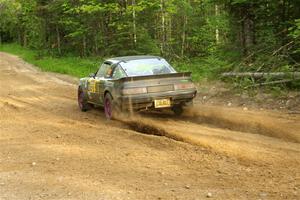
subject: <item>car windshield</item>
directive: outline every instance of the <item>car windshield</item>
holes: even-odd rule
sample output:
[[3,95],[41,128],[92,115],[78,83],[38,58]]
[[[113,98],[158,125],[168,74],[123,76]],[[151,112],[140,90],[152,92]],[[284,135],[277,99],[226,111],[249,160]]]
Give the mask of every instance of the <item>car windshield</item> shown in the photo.
[[129,77],[136,76],[141,76],[156,75],[161,74],[176,73],[176,72],[170,65],[166,60],[162,59],[152,58],[154,59],[147,59],[133,60],[126,62],[124,62],[120,63],[120,64],[126,73]]

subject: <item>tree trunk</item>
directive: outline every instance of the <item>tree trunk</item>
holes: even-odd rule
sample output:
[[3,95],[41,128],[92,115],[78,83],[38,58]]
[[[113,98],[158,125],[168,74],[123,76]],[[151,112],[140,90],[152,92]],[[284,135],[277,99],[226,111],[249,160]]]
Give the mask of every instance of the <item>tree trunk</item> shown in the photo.
[[18,30],[18,41],[20,45],[22,45],[22,41],[21,32],[22,31]]
[[253,26],[254,24],[251,18],[247,17],[244,22],[244,33],[245,47],[246,49],[250,49],[248,48],[251,47],[254,43],[253,30]]
[[165,45],[166,34],[165,31],[165,13],[164,8],[165,10],[165,5],[163,4],[165,4],[164,0],[161,0],[160,4],[161,12],[161,42],[160,46],[161,54],[164,55]]
[[98,55],[98,37],[97,33],[95,33],[94,38],[95,45],[94,43],[95,47],[94,45],[95,48],[94,49],[94,55]]
[[61,55],[61,41],[59,29],[57,24],[56,26],[56,31],[57,43],[57,47],[59,55]]
[[171,40],[172,42],[172,18],[170,14],[166,13],[165,16],[165,41],[164,39],[165,43],[165,47],[164,49],[165,55],[168,54],[170,54],[170,51],[172,47],[171,44],[172,46]]
[[26,47],[27,47],[27,35],[26,31],[24,31],[23,36],[23,46]]
[[254,32],[255,34],[254,27],[254,17],[251,12],[251,7],[250,5],[246,5],[242,10],[242,15],[241,17],[243,18],[242,25],[242,37],[243,43],[242,41],[244,53],[245,56],[249,55],[249,51],[250,49],[254,44]]
[[86,50],[87,46],[86,41],[86,37],[84,34],[83,39],[83,53],[82,54],[84,58],[86,55]]
[[186,41],[186,31],[187,21],[188,19],[186,15],[184,15],[183,24],[182,38],[181,51],[181,57],[184,57],[184,53],[186,44],[185,45]]
[[[219,31],[218,24],[216,24],[216,28],[215,33],[216,44],[219,44]],[[215,17],[218,18],[219,14],[219,7],[216,3],[215,5]]]
[[133,25],[133,41],[135,48],[136,46],[137,40],[136,25],[136,13],[135,8],[136,4],[135,0],[132,0],[132,6],[133,12],[132,10]]
[[289,1],[287,0],[281,0],[283,1],[279,4],[281,7],[281,14],[280,21],[278,25],[281,39],[281,44],[283,45],[288,41],[288,37],[287,36],[289,32],[288,30],[289,26],[287,22],[290,20],[289,9],[290,8]]

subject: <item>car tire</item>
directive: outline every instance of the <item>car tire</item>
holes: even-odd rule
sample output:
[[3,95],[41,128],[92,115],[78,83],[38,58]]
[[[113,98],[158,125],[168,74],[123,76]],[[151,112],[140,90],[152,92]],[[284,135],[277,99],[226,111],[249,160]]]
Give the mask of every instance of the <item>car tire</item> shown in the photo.
[[87,101],[86,97],[83,90],[79,87],[78,90],[78,103],[79,109],[83,112],[84,112],[88,111],[91,107],[91,106]]
[[117,104],[113,99],[110,93],[106,93],[105,97],[104,98],[104,109],[105,115],[108,120],[115,119],[117,115],[121,112],[120,109],[120,108]]
[[176,116],[178,116],[182,115],[183,111],[183,106],[181,105],[174,105],[172,108],[172,110]]

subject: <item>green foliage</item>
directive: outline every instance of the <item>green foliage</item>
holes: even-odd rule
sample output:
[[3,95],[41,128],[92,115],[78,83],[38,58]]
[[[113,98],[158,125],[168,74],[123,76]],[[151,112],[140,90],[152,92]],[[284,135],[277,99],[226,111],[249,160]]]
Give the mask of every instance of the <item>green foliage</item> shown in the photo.
[[293,38],[295,41],[295,48],[293,48],[293,52],[299,59],[300,55],[300,19],[296,19],[295,22],[294,26],[289,28],[290,32],[289,36]]
[[209,56],[204,59],[195,58],[190,60],[182,61],[176,61],[172,62],[176,70],[181,71],[181,72],[188,71],[192,72],[192,76],[193,80],[198,81],[205,79],[210,79],[208,80],[214,79],[218,79],[220,78],[219,74],[225,70],[228,65],[225,61],[217,58],[218,57],[213,56]]
[[290,32],[290,36],[294,37],[292,38],[299,39],[300,37],[300,19],[296,19],[295,22],[295,26],[290,28],[291,34]]
[[18,13],[20,10],[21,6],[18,2],[9,0],[0,0],[0,43],[2,43],[2,40],[6,41],[10,41],[12,38],[18,22],[18,19],[16,13]]
[[[245,0],[125,0],[120,1],[110,0],[0,0],[0,41],[9,42],[14,41],[21,45],[35,50],[40,58],[61,57],[106,57],[139,54],[149,54],[160,55],[172,60],[176,60],[176,65],[181,70],[191,70],[195,79],[209,78],[219,78],[218,74],[225,71],[252,71],[265,72],[288,71],[300,71],[300,19],[299,0],[276,1],[272,0],[259,0],[255,1]],[[247,84],[253,84],[253,80],[245,80]]]

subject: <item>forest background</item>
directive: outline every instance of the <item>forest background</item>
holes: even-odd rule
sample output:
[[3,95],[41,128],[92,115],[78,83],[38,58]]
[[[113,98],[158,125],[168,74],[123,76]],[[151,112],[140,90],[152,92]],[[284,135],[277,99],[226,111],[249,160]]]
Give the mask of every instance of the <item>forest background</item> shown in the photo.
[[300,0],[258,0],[254,1],[246,0],[0,0],[0,50],[16,54],[45,70],[69,74],[80,77],[86,75],[97,68],[102,60],[109,57],[142,54],[149,54],[162,56],[169,60],[178,71],[192,71],[194,80],[199,81],[203,79],[213,80],[220,79],[223,72],[257,72],[266,73],[281,72],[286,73],[291,77],[281,77],[265,76],[257,78],[252,76],[240,78],[233,75],[230,79],[240,87],[259,86],[266,83],[272,86],[294,89],[300,89],[299,79],[288,72],[300,72]]

